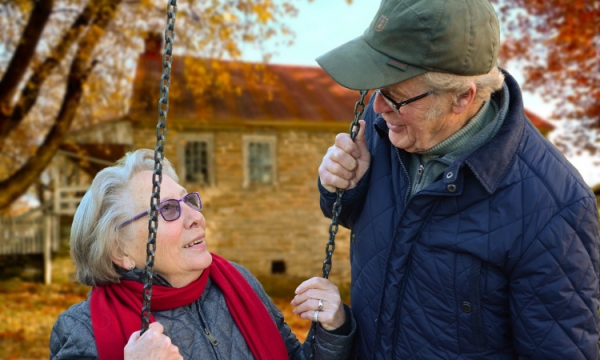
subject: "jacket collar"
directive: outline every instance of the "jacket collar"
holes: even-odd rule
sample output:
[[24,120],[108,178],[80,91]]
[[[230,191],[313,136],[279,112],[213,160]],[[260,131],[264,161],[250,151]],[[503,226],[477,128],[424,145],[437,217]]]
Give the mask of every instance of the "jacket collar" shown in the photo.
[[474,151],[467,156],[465,162],[471,169],[484,188],[491,194],[495,192],[498,186],[508,171],[509,168],[516,159],[522,140],[526,123],[521,92],[515,79],[507,72],[502,70],[505,76],[505,82],[508,88],[509,100],[509,107],[503,123],[498,132],[490,141]]
[[[525,119],[522,95],[516,80],[507,72],[501,69],[505,77],[505,82],[508,88],[509,107],[502,125],[495,136],[487,143],[470,153],[460,158],[450,166],[444,173],[451,172],[458,175],[458,170],[467,164],[478,180],[490,195],[495,192],[499,184],[516,158],[524,133]],[[389,141],[387,125],[380,114],[375,116],[374,127],[380,138]],[[505,96],[501,90],[491,96]],[[456,181],[455,177],[448,179],[444,176],[445,181]],[[372,96],[371,102],[376,97]],[[401,154],[406,152],[400,150]]]

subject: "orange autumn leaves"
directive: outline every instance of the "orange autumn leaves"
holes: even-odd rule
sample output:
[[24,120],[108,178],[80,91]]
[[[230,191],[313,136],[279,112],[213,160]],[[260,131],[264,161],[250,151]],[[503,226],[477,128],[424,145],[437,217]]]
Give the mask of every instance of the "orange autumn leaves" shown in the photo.
[[[525,77],[523,88],[539,94],[546,100],[556,102],[557,106],[554,117],[558,119],[573,119],[581,122],[580,130],[600,127],[600,8],[597,1],[583,0],[492,0],[498,13],[503,37],[500,63],[501,67],[508,61],[516,60],[522,66]],[[600,139],[585,140],[585,136],[569,140],[573,143],[580,143],[589,150],[594,151],[600,146]]]
[[6,282],[0,282],[0,303],[2,307],[0,314],[0,359],[49,359],[49,338],[51,329],[59,314],[73,304],[86,298],[87,287],[70,284],[55,284],[47,286],[37,283],[28,283],[15,280]]

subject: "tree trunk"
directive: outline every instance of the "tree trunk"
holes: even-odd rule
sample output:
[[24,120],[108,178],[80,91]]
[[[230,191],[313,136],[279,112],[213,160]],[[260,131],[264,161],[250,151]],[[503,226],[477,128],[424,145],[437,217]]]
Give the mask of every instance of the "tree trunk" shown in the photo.
[[18,86],[27,70],[29,64],[34,55],[39,40],[52,11],[53,4],[54,0],[43,0],[35,2],[35,6],[32,10],[26,26],[21,37],[20,41],[0,82],[0,134],[5,134],[5,128],[14,127],[15,125],[10,123],[15,120],[10,120],[12,98]]
[[[63,36],[60,41],[45,60],[34,68],[30,76],[22,90],[18,101],[14,107],[10,108],[11,101],[2,102],[2,98],[0,95],[0,104],[6,105],[6,113],[2,112],[0,114],[0,151],[2,151],[5,140],[10,135],[11,131],[20,124],[27,115],[37,100],[41,87],[47,78],[60,63],[68,51],[85,30],[88,26],[98,10],[91,1],[84,9],[68,30]],[[21,58],[22,67],[27,69],[31,58]],[[11,61],[18,60],[17,52],[15,52]],[[4,77],[14,78],[7,70]],[[18,84],[17,82],[12,91],[11,97]],[[12,80],[7,82],[7,86],[13,82]],[[37,42],[32,46],[35,49]],[[21,80],[22,74],[18,80]],[[27,35],[26,31],[23,36]]]
[[36,181],[42,171],[48,166],[59,146],[64,140],[70,128],[73,119],[75,115],[83,93],[83,87],[92,68],[93,64],[90,60],[92,52],[104,33],[106,27],[114,16],[117,6],[123,0],[103,0],[101,1],[94,1],[97,12],[90,28],[80,42],[68,75],[66,92],[61,107],[54,124],[46,136],[45,140],[38,148],[35,155],[29,159],[19,170],[4,181],[0,182],[0,186],[3,190],[0,194],[0,209],[5,208],[26,192],[30,185]]

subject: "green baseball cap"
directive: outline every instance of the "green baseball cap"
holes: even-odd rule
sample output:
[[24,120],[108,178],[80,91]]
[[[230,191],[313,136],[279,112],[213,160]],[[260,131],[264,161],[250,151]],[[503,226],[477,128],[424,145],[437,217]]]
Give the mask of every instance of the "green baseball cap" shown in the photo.
[[493,7],[487,0],[382,0],[377,13],[363,35],[340,46],[317,58],[317,62],[336,82],[345,87],[358,90],[376,89],[398,83],[429,71],[441,72],[467,76],[486,74],[496,65],[499,46],[499,23]]

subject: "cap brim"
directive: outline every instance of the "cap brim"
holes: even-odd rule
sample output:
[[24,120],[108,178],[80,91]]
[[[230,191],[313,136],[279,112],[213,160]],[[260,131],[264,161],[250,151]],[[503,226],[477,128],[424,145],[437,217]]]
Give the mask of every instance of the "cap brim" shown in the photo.
[[402,61],[402,59],[393,59],[381,53],[369,46],[362,36],[361,36],[342,45],[324,54],[316,59],[317,63],[337,82],[344,87],[355,90],[362,90],[377,89],[401,82],[428,71],[408,64],[404,70],[387,64],[391,60]]

